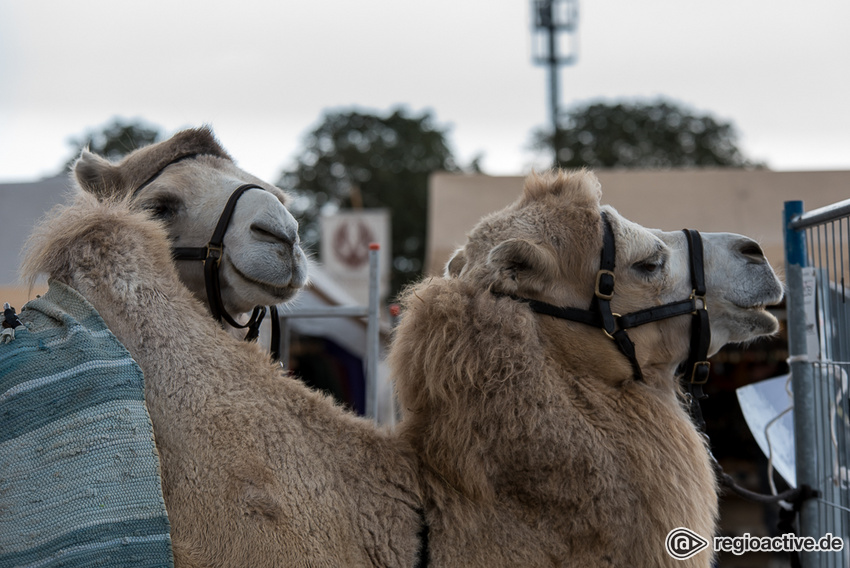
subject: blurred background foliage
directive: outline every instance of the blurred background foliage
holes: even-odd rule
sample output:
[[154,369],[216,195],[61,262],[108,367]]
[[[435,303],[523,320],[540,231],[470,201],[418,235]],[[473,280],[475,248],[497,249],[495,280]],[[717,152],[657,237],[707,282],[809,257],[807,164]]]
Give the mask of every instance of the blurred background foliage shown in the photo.
[[[431,111],[414,112],[400,105],[384,113],[355,109],[327,110],[303,139],[301,148],[275,182],[294,197],[290,208],[300,224],[301,237],[308,249],[319,251],[319,215],[349,208],[387,208],[391,211],[392,251],[391,299],[404,285],[421,277],[425,253],[428,204],[428,177],[436,171],[481,173],[479,154],[462,168],[453,154],[448,126],[439,124]],[[557,167],[604,169],[614,168],[653,169],[688,167],[765,167],[748,159],[738,147],[738,135],[733,123],[664,99],[649,101],[592,102],[579,105],[564,113],[558,133],[543,129],[532,130],[530,147],[540,157],[552,154],[557,142]],[[71,165],[84,147],[115,161],[135,149],[163,139],[162,129],[141,119],[116,118],[105,125],[68,140],[74,151],[67,164]]]
[[721,121],[706,113],[701,113],[664,99],[649,102],[636,101],[607,103],[593,102],[574,107],[561,116],[558,132],[538,130],[532,134],[532,147],[536,152],[551,153],[554,145],[557,149],[557,165],[564,168],[585,167],[599,169],[615,168],[648,169],[683,167],[749,167],[758,166],[746,158],[738,147],[737,132],[732,123]]
[[163,136],[161,127],[146,122],[140,119],[129,120],[117,117],[102,127],[90,129],[80,136],[70,138],[68,142],[73,148],[72,155],[66,163],[65,168],[69,168],[79,156],[82,149],[87,148],[94,153],[115,161],[134,150],[161,140]]
[[302,149],[295,159],[293,165],[282,173],[278,186],[294,195],[291,211],[299,221],[303,240],[308,246],[318,243],[318,218],[321,214],[349,208],[388,208],[391,215],[392,257],[391,298],[405,285],[420,276],[424,262],[426,239],[428,179],[433,171],[460,171],[452,152],[448,138],[448,127],[439,125],[428,110],[418,114],[402,108],[396,108],[385,114],[376,114],[355,110],[328,111],[320,120],[318,125],[305,136]]

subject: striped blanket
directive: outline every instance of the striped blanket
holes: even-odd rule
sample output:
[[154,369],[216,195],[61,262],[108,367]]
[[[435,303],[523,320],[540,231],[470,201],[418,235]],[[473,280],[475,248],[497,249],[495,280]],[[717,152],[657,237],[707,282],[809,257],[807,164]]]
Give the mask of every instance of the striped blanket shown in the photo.
[[18,328],[13,341],[0,345],[0,567],[106,566],[173,567],[168,521],[160,485],[158,454],[154,445],[152,425],[144,403],[144,380],[140,368],[106,326],[92,306],[73,289],[53,281],[46,295],[28,303],[19,315],[27,329]]

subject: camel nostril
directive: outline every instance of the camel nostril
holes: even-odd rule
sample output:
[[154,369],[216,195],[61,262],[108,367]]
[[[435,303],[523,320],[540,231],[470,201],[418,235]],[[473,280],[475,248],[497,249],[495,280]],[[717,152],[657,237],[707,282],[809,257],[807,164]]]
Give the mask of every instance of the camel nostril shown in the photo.
[[752,241],[746,241],[739,249],[739,253],[745,256],[750,257],[754,260],[761,262],[765,262],[765,256],[763,251],[760,246],[756,243]]
[[282,227],[272,227],[265,225],[260,225],[255,223],[250,226],[251,231],[258,239],[270,242],[281,242],[288,245],[292,245],[298,241],[297,232],[287,230]]

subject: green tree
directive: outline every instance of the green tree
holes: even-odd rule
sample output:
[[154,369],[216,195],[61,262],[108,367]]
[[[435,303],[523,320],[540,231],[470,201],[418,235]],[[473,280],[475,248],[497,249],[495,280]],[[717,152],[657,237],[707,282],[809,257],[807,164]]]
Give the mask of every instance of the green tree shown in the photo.
[[354,206],[368,208],[387,208],[391,211],[392,259],[391,295],[395,295],[404,285],[420,276],[425,255],[427,211],[427,186],[429,174],[437,170],[454,171],[458,170],[447,140],[447,128],[437,124],[428,110],[418,115],[397,107],[385,116],[354,110],[330,111],[325,113],[317,127],[308,134],[292,168],[283,173],[278,185],[296,196],[290,208],[299,221],[302,239],[310,246],[318,242],[318,218],[321,213]]
[[114,118],[111,122],[102,127],[91,129],[81,136],[69,138],[69,143],[74,149],[74,153],[66,164],[66,169],[76,160],[83,148],[87,148],[92,152],[112,160],[116,160],[136,149],[161,140],[161,132],[159,127],[148,124],[140,120],[128,120],[120,118]]
[[[559,167],[624,168],[718,167],[751,167],[760,165],[747,160],[738,147],[736,131],[732,123],[719,121],[709,114],[702,114],[665,100],[652,102],[591,103],[575,107],[564,115],[559,129],[558,162]],[[536,150],[552,152],[552,132],[537,131],[533,135],[532,147]]]

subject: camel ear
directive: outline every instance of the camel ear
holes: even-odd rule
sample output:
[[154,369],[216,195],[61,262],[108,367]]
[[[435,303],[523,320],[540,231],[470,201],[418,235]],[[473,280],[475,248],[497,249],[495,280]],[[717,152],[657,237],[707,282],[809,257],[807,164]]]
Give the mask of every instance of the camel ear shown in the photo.
[[455,278],[459,276],[466,264],[466,257],[462,248],[456,251],[446,265],[444,272],[444,276],[447,278]]
[[104,158],[84,149],[73,167],[74,174],[79,185],[83,190],[94,195],[99,198],[104,198],[115,194],[122,186],[121,174],[113,164]]
[[491,250],[488,256],[488,264],[497,269],[507,292],[515,292],[520,288],[538,291],[542,290],[550,275],[557,274],[558,268],[556,259],[552,253],[543,247],[523,239],[510,239],[499,244]]

